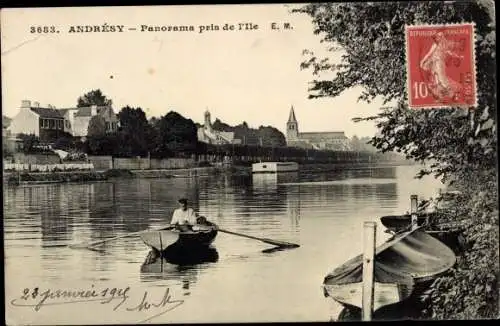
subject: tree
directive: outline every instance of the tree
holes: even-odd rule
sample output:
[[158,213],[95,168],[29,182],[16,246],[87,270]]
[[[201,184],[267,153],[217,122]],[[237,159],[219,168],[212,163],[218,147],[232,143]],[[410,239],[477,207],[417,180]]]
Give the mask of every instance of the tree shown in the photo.
[[[319,59],[311,50],[303,51],[309,57],[300,67],[305,69],[311,68],[315,78],[310,89],[310,98],[334,97],[353,87],[361,87],[363,91],[359,99],[369,102],[377,98],[383,99],[384,106],[376,116],[359,118],[354,121],[375,120],[379,131],[370,141],[381,152],[396,151],[404,153],[407,158],[432,163],[418,175],[432,174],[449,184],[453,183],[469,195],[462,211],[473,223],[467,225],[467,241],[474,244],[459,262],[452,277],[439,278],[428,296],[433,298],[432,315],[437,318],[489,318],[498,316],[498,201],[496,159],[497,154],[496,121],[496,93],[495,46],[496,38],[493,2],[488,1],[411,2],[375,3],[309,4],[293,11],[309,15],[312,19],[315,34],[321,34],[323,42],[329,45],[328,52],[341,54],[341,62],[331,62],[328,57]],[[476,57],[478,97],[478,106],[467,110],[459,109],[409,110],[407,104],[406,83],[405,24],[440,24],[474,22],[476,33]],[[463,285],[473,283],[473,287],[465,289]],[[333,78],[325,75],[334,72]]]
[[[310,98],[337,96],[345,90],[357,86],[364,87],[360,99],[369,102],[377,97],[383,98],[384,104],[395,103],[386,107],[376,116],[356,120],[377,120],[380,137],[374,137],[372,141],[377,148],[386,151],[399,149],[409,156],[421,161],[431,158],[452,163],[433,168],[432,172],[445,178],[465,164],[471,167],[477,167],[485,161],[491,166],[496,157],[496,127],[494,121],[496,115],[495,96],[495,72],[491,68],[495,63],[495,32],[489,9],[481,3],[469,2],[454,2],[445,4],[441,2],[397,2],[389,3],[311,4],[299,10],[312,16],[316,34],[324,33],[324,41],[334,44],[329,50],[343,53],[341,63],[332,63],[326,58],[317,58],[309,51],[311,58],[302,64],[302,68],[312,68],[314,75],[318,76],[323,72],[336,72],[335,79],[314,80],[310,89]],[[476,55],[479,96],[479,107],[474,110],[408,110],[406,103],[407,97],[405,87],[405,45],[404,30],[405,24],[438,24],[462,21],[476,21],[478,45]],[[447,146],[436,146],[436,141]]]
[[35,151],[36,145],[37,147],[40,143],[40,138],[33,134],[24,134],[22,133],[18,135],[18,138],[22,140],[22,145],[24,153],[29,153]]
[[103,117],[98,115],[96,115],[91,118],[89,122],[87,135],[89,136],[87,137],[101,137],[105,135],[106,133],[106,123]]
[[174,153],[187,152],[194,152],[197,147],[197,131],[195,123],[191,119],[187,119],[178,113],[171,110],[168,114],[160,118],[157,128],[157,136],[155,152],[161,155],[170,155]]
[[217,117],[212,125],[212,128],[215,130],[227,132],[229,132],[233,131],[233,127],[232,127],[218,119]]
[[88,107],[93,105],[100,106],[111,106],[112,104],[112,100],[107,98],[105,95],[103,95],[100,89],[95,89],[97,90],[92,90],[77,99],[77,107]]
[[130,156],[145,155],[154,148],[155,132],[154,128],[148,121],[144,112],[141,108],[134,108],[127,106],[122,108],[118,115],[120,121],[121,131],[120,129],[121,149],[124,154]]
[[258,135],[259,139],[261,139],[260,145],[263,146],[277,147],[286,146],[286,139],[284,135],[277,129],[271,126],[260,126],[258,130]]
[[58,138],[52,146],[52,148],[57,149],[63,150],[67,151],[73,148],[74,148],[74,143],[72,138],[70,137],[63,136],[63,137]]

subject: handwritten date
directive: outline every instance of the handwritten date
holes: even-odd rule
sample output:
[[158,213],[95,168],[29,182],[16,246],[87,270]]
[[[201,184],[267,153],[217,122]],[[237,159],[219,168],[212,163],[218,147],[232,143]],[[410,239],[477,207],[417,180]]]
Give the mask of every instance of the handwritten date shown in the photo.
[[182,300],[173,300],[170,292],[170,288],[166,288],[161,299],[157,299],[152,298],[148,291],[144,291],[142,298],[139,302],[132,297],[130,287],[118,288],[117,287],[111,288],[96,289],[93,284],[90,288],[82,290],[69,289],[49,289],[41,290],[37,287],[33,288],[25,288],[22,292],[21,296],[11,301],[11,305],[19,307],[32,307],[35,311],[39,311],[43,306],[95,302],[102,304],[109,304],[114,301],[117,304],[112,305],[114,312],[121,307],[125,307],[125,311],[145,311],[155,309],[162,309],[159,311],[155,311],[154,315],[149,317],[143,321],[148,321],[176,308],[185,302]]

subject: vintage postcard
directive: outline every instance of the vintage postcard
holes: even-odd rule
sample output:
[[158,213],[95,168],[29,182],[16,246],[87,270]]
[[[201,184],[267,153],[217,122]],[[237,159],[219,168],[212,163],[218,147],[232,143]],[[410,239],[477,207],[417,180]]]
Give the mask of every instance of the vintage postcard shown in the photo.
[[479,319],[498,319],[498,194],[496,102],[496,35],[494,2],[481,0],[464,2],[373,2],[106,7],[9,8],[1,9],[1,51],[5,313],[7,325],[67,325],[274,322]]

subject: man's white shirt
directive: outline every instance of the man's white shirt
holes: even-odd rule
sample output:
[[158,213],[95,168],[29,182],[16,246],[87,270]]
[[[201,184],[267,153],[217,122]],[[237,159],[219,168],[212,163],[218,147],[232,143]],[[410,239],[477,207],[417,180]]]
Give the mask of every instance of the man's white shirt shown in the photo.
[[180,208],[179,208],[174,211],[171,222],[169,223],[173,224],[177,223],[182,225],[183,224],[189,224],[193,225],[196,224],[196,215],[193,209],[191,208],[186,209],[185,211]]

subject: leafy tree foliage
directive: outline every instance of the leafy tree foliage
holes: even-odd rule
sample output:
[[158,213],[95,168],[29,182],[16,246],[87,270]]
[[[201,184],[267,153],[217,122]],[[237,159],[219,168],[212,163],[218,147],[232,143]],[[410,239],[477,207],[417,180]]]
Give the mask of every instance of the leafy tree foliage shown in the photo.
[[[436,318],[487,318],[498,314],[498,192],[497,185],[496,90],[495,47],[496,39],[494,13],[494,4],[489,1],[351,3],[331,4],[316,3],[303,6],[294,12],[306,14],[312,18],[315,34],[321,34],[323,42],[329,45],[329,52],[341,54],[341,62],[331,62],[329,57],[319,58],[310,50],[303,51],[309,57],[300,67],[311,70],[315,78],[310,89],[310,98],[333,97],[353,87],[361,87],[363,91],[359,99],[369,102],[380,97],[385,105],[376,116],[359,118],[354,121],[375,120],[379,131],[378,135],[372,138],[371,143],[382,152],[393,151],[404,153],[408,159],[432,163],[418,175],[433,174],[449,184],[453,184],[468,194],[460,204],[464,207],[462,214],[475,223],[467,224],[467,241],[474,244],[463,256],[451,276],[439,278],[430,291],[431,303],[431,315]],[[405,39],[405,25],[458,23],[474,21],[476,34],[476,57],[478,97],[477,108],[457,109],[409,110],[407,105]]]
[[87,137],[101,137],[105,135],[106,133],[106,123],[103,117],[99,115],[96,115],[91,118],[89,122],[87,135],[89,136]]
[[74,142],[72,138],[70,137],[59,137],[52,146],[55,150],[56,149],[67,151],[74,148]]
[[143,156],[153,149],[155,137],[155,131],[153,126],[149,124],[144,111],[140,108],[134,108],[127,106],[120,111],[118,115],[120,122],[120,130],[119,134],[121,146],[120,146],[124,154],[131,156]]
[[284,135],[277,129],[271,126],[260,126],[258,130],[258,135],[261,140],[261,146],[268,146],[275,147],[286,146],[286,139]]
[[229,132],[233,131],[234,128],[227,124],[221,121],[220,119],[216,118],[213,124],[212,123],[212,128],[215,130],[227,132]]
[[18,138],[22,140],[23,145],[22,145],[24,153],[29,153],[34,151],[36,147],[40,144],[40,138],[33,134],[24,134],[22,133],[18,135]]
[[247,145],[266,146],[286,146],[286,139],[284,135],[277,129],[271,126],[260,126],[258,129],[250,128],[246,122],[244,122],[234,127],[227,124],[218,119],[216,119],[212,126],[215,130],[227,132],[234,132],[235,139],[240,139],[242,143]]
[[195,123],[190,119],[185,118],[177,112],[171,111],[160,118],[156,127],[156,144],[155,153],[167,155],[177,152],[193,151],[197,146],[197,131]]
[[77,99],[77,107],[88,107],[93,105],[100,106],[108,106],[112,105],[112,100],[107,98],[102,92],[100,89],[95,89],[97,90],[92,90]]

